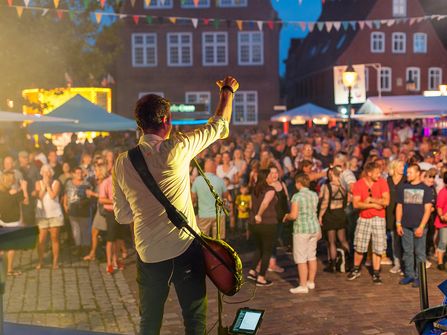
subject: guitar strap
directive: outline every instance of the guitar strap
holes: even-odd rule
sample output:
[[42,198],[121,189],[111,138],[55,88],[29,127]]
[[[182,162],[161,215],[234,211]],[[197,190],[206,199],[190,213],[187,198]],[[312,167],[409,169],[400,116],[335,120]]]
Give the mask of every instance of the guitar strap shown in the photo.
[[159,187],[149,169],[148,168],[143,155],[139,146],[137,145],[136,147],[128,151],[128,155],[131,162],[133,166],[138,173],[144,183],[151,192],[155,197],[164,207],[166,211],[167,215],[169,219],[178,229],[182,229],[184,227],[188,225],[188,221],[185,215],[176,208],[166,197]]

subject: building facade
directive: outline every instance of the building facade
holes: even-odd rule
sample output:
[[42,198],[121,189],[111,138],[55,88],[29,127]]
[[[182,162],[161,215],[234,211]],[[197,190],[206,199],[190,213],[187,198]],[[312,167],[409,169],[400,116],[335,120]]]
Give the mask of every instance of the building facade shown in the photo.
[[335,2],[326,2],[320,21],[364,20],[377,21],[387,19],[395,19],[394,25],[385,24],[366,26],[362,29],[333,29],[329,34],[325,31],[314,31],[301,41],[294,41],[290,50],[286,68],[286,84],[287,106],[292,107],[310,101],[331,108],[335,108],[334,101],[333,67],[338,65],[365,64],[366,96],[421,94],[426,90],[437,90],[447,74],[447,52],[430,20],[412,20],[411,18],[422,17],[426,14],[419,0],[343,0]]
[[[259,25],[244,21],[239,28],[235,20],[275,20],[277,15],[268,1],[242,0],[199,0],[197,6],[193,0],[154,0],[150,1],[136,0],[134,7],[127,0],[120,11],[129,15],[125,20],[121,30],[124,47],[124,51],[117,63],[116,74],[115,107],[119,114],[131,116],[137,99],[147,93],[156,93],[169,99],[174,103],[203,103],[212,114],[218,102],[218,93],[215,81],[229,75],[236,77],[241,84],[234,100],[233,125],[257,125],[260,121],[269,119],[273,112],[273,108],[279,101],[278,53],[279,43],[279,28],[265,25],[260,29]],[[151,18],[146,20],[140,19],[137,25],[132,15],[147,15]]]

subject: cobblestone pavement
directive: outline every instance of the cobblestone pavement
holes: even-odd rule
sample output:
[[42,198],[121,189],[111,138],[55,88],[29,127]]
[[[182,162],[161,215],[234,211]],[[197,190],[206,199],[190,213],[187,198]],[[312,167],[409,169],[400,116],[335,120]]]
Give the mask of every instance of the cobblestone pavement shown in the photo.
[[[413,325],[408,324],[410,320],[419,310],[419,296],[417,288],[398,286],[399,276],[388,273],[390,266],[385,266],[382,273],[384,285],[374,286],[366,269],[362,269],[362,275],[353,282],[347,281],[345,274],[329,274],[322,271],[323,264],[319,264],[315,290],[308,294],[292,295],[288,290],[297,284],[296,269],[288,255],[280,253],[279,264],[287,268],[284,274],[269,273],[268,277],[274,281],[274,286],[257,288],[248,282],[236,296],[224,300],[235,304],[224,304],[223,325],[230,325],[238,308],[246,307],[265,309],[265,316],[259,334],[311,334],[320,335],[331,334],[380,335],[417,334]],[[135,259],[131,256],[123,273],[118,271],[112,276],[105,274],[105,263],[80,261],[66,254],[62,258],[63,268],[54,271],[47,267],[38,271],[33,268],[37,262],[36,251],[23,251],[16,254],[17,268],[23,272],[21,276],[7,277],[5,300],[6,321],[69,328],[117,333],[135,334],[138,327],[137,287],[135,280]],[[183,334],[182,319],[174,288],[166,303],[162,334]],[[436,286],[447,277],[447,273],[430,268],[428,272],[429,282],[430,305],[434,306],[442,302],[442,296]],[[217,321],[217,292],[209,281],[208,286],[208,324],[210,330]],[[244,263],[251,258],[251,249],[248,245],[237,245]],[[216,325],[209,334],[217,334]],[[244,264],[245,273],[249,264]],[[248,302],[240,302],[251,298]]]

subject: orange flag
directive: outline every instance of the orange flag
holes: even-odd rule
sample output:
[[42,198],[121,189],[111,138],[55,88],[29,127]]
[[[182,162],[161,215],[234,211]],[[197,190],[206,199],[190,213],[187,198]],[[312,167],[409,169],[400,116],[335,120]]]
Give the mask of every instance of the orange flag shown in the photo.
[[59,7],[59,4],[60,0],[53,0],[54,4],[54,7],[57,8]]
[[243,27],[243,21],[241,20],[236,20],[236,24],[238,28],[238,30],[239,30],[241,31]]
[[17,6],[16,8],[17,14],[19,18],[22,16],[24,8],[21,6]]
[[95,12],[95,16],[97,24],[100,24],[102,17],[102,13],[97,12],[96,14]]

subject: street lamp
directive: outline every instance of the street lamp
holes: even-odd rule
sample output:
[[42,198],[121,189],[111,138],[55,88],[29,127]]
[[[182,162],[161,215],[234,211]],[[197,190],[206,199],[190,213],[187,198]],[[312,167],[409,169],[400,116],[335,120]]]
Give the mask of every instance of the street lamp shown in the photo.
[[352,138],[351,137],[351,112],[352,88],[355,84],[357,80],[358,75],[351,64],[349,64],[349,65],[345,71],[343,72],[342,79],[344,86],[348,88],[348,139]]

